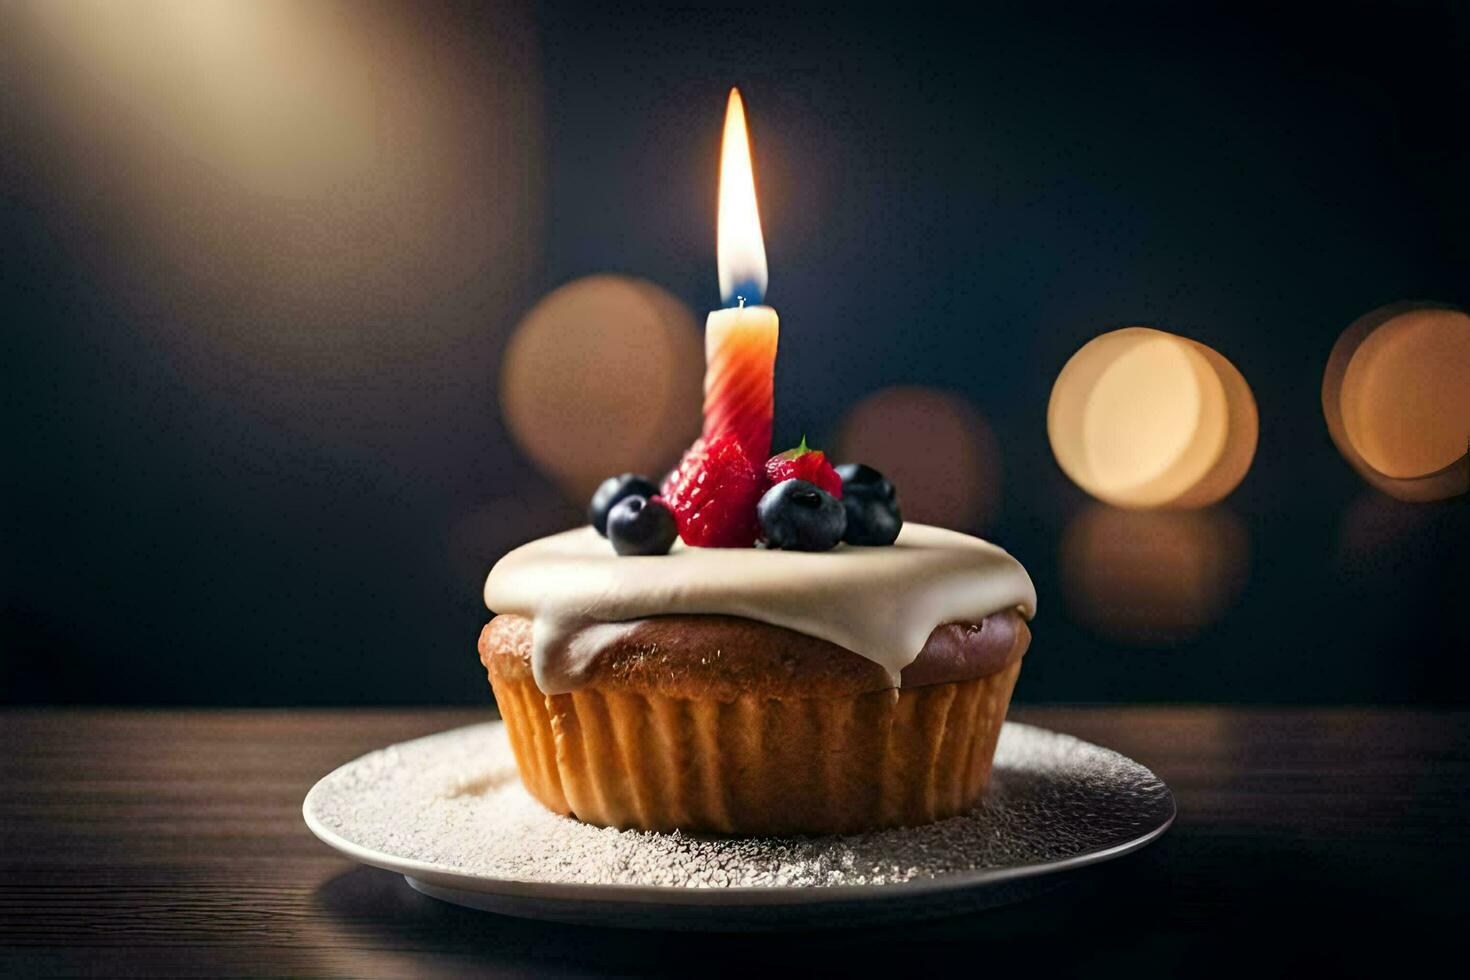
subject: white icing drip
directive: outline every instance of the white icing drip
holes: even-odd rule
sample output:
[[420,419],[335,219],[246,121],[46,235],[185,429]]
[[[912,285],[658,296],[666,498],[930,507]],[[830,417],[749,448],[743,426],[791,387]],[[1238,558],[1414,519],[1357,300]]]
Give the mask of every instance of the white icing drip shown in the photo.
[[1002,548],[959,532],[908,522],[893,547],[840,547],[825,553],[687,547],[678,542],[667,557],[621,557],[589,526],[539,539],[506,554],[491,570],[484,589],[485,604],[495,612],[525,615],[533,620],[532,666],[538,687],[547,694],[563,693],[577,688],[599,651],[647,617],[670,614],[720,614],[744,617],[791,629],[838,644],[884,667],[896,687],[903,668],[917,657],[935,626],[949,622],[976,622],[993,613],[1017,607],[1030,619],[1036,608],[1035,588],[1023,567]]

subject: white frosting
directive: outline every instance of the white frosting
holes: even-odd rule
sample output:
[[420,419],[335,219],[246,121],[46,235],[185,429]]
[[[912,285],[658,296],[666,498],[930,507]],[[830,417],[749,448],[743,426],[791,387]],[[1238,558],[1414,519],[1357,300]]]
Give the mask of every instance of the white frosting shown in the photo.
[[1016,607],[1029,619],[1037,607],[1035,589],[1023,567],[1002,548],[959,532],[908,522],[892,547],[840,547],[824,553],[746,549],[704,549],[677,544],[667,557],[621,557],[589,526],[538,539],[505,555],[490,572],[484,591],[486,605],[495,612],[523,615],[533,620],[532,666],[538,687],[547,694],[565,693],[578,687],[598,652],[645,618],[668,614],[721,614],[743,617],[785,627],[838,644],[884,667],[896,687],[903,669],[917,657],[935,626],[950,622],[976,622],[993,613]]

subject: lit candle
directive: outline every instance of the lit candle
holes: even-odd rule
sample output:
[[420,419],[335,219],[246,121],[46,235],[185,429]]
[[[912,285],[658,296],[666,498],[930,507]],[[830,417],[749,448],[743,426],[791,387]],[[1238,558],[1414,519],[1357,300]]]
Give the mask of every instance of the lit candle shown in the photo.
[[742,100],[737,89],[730,90],[722,143],[717,228],[717,254],[720,289],[726,308],[709,313],[706,329],[706,370],[703,434],[706,440],[721,432],[731,431],[752,460],[762,462],[770,455],[773,412],[773,375],[780,323],[775,310],[761,304],[769,278],[756,198],[748,134]]

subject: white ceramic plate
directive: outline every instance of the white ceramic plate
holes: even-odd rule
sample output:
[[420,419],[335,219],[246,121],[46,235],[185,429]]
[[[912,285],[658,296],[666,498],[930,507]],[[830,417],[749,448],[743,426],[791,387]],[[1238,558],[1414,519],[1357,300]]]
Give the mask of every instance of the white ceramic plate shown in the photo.
[[346,764],[320,780],[304,799],[306,825],[325,843],[361,863],[403,874],[414,889],[445,901],[514,916],[627,927],[718,929],[802,928],[832,924],[857,925],[958,913],[1012,902],[1051,888],[1069,872],[1137,850],[1163,833],[1175,817],[1175,804],[1167,787],[1147,769],[1112,751],[1034,726],[1006,723],[986,800],[970,814],[922,827],[818,838],[737,838],[621,831],[594,827],[544,810],[521,788],[502,723],[492,721],[394,745]]

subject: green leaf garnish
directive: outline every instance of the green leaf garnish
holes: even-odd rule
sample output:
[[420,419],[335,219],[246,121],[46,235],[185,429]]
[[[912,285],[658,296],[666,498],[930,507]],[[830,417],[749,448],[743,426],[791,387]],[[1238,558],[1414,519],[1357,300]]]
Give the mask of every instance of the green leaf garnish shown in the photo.
[[800,444],[796,447],[778,454],[780,459],[787,460],[793,460],[810,452],[817,451],[809,448],[804,433],[800,442]]

